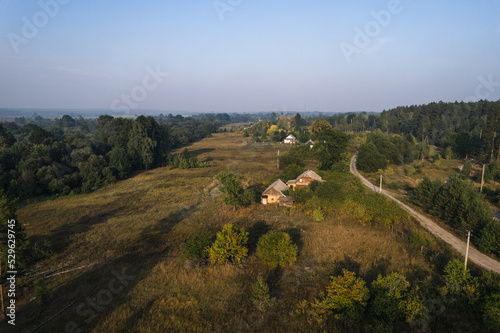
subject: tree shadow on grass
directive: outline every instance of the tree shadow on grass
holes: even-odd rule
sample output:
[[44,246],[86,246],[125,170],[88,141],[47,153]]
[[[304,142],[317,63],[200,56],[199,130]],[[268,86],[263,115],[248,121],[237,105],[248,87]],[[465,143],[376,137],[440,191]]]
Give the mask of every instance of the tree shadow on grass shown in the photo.
[[198,204],[194,204],[187,208],[183,208],[177,211],[171,213],[166,217],[156,222],[156,224],[144,228],[139,238],[139,242],[144,242],[148,244],[159,244],[163,243],[162,236],[170,232],[177,224],[191,216],[196,210]]
[[278,266],[272,270],[269,274],[265,282],[266,282],[269,287],[270,291],[270,296],[273,297],[279,298],[281,295],[280,283],[283,272],[283,268],[279,266]]
[[248,229],[248,243],[247,241],[248,249],[248,253],[249,255],[255,252],[257,248],[257,245],[259,238],[271,230],[268,224],[263,220],[261,220],[252,225],[253,226]]
[[384,257],[385,258],[380,258],[378,259],[374,262],[372,262],[370,267],[366,273],[364,275],[364,280],[369,284],[373,281],[377,279],[378,275],[382,275],[383,276],[389,273],[389,268],[391,264],[390,260]]
[[284,230],[284,232],[289,234],[293,243],[296,245],[297,245],[298,253],[297,253],[299,256],[303,247],[303,242],[302,237],[301,230],[297,228],[288,228]]
[[[84,270],[79,270],[44,281],[54,287],[47,296],[45,303],[41,306],[34,302],[30,302],[16,310],[16,328],[20,331],[31,331],[35,327],[37,332],[52,332],[75,331],[88,332],[92,331],[115,310],[121,311],[118,316],[128,318],[122,322],[110,323],[116,331],[126,331],[130,329],[134,321],[138,320],[153,303],[134,294],[135,309],[131,303],[129,295],[136,285],[148,277],[156,265],[163,260],[168,250],[168,245],[153,246],[149,241],[154,233],[156,238],[170,232],[174,226],[192,214],[196,210],[194,205],[186,209],[182,209],[157,222],[154,226],[144,229],[135,242],[140,244],[143,240],[149,248],[134,248],[122,256],[107,259],[95,258],[98,263]],[[100,216],[101,223],[117,211],[114,211]],[[0,326],[0,331],[8,330],[4,321]]]
[[254,202],[259,203],[261,202],[261,197],[262,193],[264,190],[263,186],[259,184],[254,184],[249,186],[248,186],[247,190],[250,191],[252,191],[253,195],[253,200]]
[[33,244],[40,243],[44,240],[49,240],[52,245],[51,250],[56,253],[63,253],[77,235],[83,234],[90,230],[92,226],[106,222],[109,219],[115,216],[120,212],[125,209],[125,205],[115,209],[94,214],[88,214],[82,217],[77,221],[73,223],[68,223],[60,226],[50,232],[49,235],[40,235],[30,236],[29,241]]
[[[18,320],[15,327],[21,331],[52,332],[74,331],[90,332],[115,309],[127,301],[129,292],[141,281],[148,276],[150,271],[154,268],[164,253],[129,253],[110,261],[105,262],[95,265],[83,273],[68,273],[68,275],[75,274],[76,276],[70,280],[64,282],[49,293],[44,304],[40,305],[35,302],[31,302],[17,310],[16,316]],[[46,283],[54,283],[49,280],[45,280]]]
[[334,275],[337,276],[342,275],[342,270],[345,269],[352,272],[357,273],[355,274],[359,276],[360,270],[360,263],[353,259],[349,256],[348,255],[344,255],[344,259],[335,263],[334,271]]
[[211,152],[215,150],[215,148],[203,148],[195,150],[189,152],[190,156],[193,157],[197,157],[202,154]]

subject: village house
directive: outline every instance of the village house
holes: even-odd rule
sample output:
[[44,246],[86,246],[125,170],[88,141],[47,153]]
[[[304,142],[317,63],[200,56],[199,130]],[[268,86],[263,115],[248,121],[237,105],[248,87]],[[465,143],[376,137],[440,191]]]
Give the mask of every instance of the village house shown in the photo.
[[296,187],[302,187],[309,186],[314,180],[318,181],[323,182],[323,180],[318,174],[311,170],[306,171],[293,180],[289,180],[286,184],[279,179],[269,186],[262,194],[261,199],[261,203],[265,205],[274,203],[278,203],[279,206],[292,207],[293,205],[293,200],[290,196],[286,196],[283,192],[288,190],[292,190]]
[[284,182],[279,179],[272,184],[262,193],[261,200],[262,204],[278,203],[278,199],[282,197],[287,197],[282,193],[285,191],[289,189],[289,188]]
[[324,180],[317,173],[311,170],[307,170],[296,178],[297,179],[287,181],[286,186],[287,184],[291,190],[292,188],[292,190],[296,187],[304,187],[309,186],[314,180],[322,182]]
[[306,143],[306,146],[307,144],[310,148],[311,149],[312,149],[314,145],[314,140],[313,142],[310,138]]
[[299,139],[298,141],[294,136],[290,134],[291,135],[289,135],[285,138],[283,142],[286,144],[294,144],[299,143]]

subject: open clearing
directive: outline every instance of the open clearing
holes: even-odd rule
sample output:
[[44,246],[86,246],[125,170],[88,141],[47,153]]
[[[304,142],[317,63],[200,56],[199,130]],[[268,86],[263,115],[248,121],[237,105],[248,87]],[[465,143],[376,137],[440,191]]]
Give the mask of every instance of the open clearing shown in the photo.
[[[276,332],[293,330],[307,332],[310,328],[294,311],[296,304],[303,299],[311,300],[323,291],[331,276],[346,268],[356,272],[369,283],[379,275],[399,270],[412,282],[434,274],[423,256],[411,256],[403,239],[395,233],[359,225],[341,216],[327,216],[324,222],[314,222],[310,212],[256,204],[235,211],[222,205],[213,176],[223,170],[230,169],[244,176],[248,185],[257,188],[280,172],[276,167],[277,148],[285,152],[286,146],[247,145],[247,139],[236,133],[219,133],[189,146],[190,152],[201,160],[210,162],[210,168],[184,170],[164,168],[150,170],[87,195],[78,195],[29,204],[19,209],[18,218],[25,226],[31,241],[51,240],[56,255],[38,264],[36,272],[76,270],[46,278],[48,297],[44,306],[31,301],[32,291],[28,290],[18,302],[16,330],[31,331],[40,324],[46,322],[37,332],[62,332],[69,327],[78,327],[84,332],[146,332],[166,331],[225,332],[254,330]],[[231,265],[212,265],[190,268],[182,257],[180,244],[203,229],[215,233],[226,223],[232,223],[249,231],[249,256],[242,267]],[[262,264],[254,251],[258,238],[270,229],[288,231],[299,246],[299,259],[291,268],[273,270]],[[259,274],[264,276],[278,300],[277,306],[265,317],[257,314],[250,300],[251,286]]]

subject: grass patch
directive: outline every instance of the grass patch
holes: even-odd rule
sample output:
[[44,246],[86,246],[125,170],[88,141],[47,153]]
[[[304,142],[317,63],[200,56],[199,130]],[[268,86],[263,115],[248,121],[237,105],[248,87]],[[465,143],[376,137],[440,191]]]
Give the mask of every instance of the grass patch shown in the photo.
[[[89,194],[70,196],[26,205],[17,211],[19,221],[24,224],[30,241],[50,241],[54,254],[32,269],[37,272],[82,268],[44,280],[46,291],[43,308],[31,301],[33,290],[27,285],[17,302],[18,330],[29,331],[70,304],[68,308],[43,326],[39,331],[62,332],[70,322],[87,332],[117,331],[124,332],[173,331],[220,332],[225,331],[307,331],[311,328],[293,311],[300,300],[315,298],[329,282],[329,277],[338,273],[344,268],[354,271],[369,283],[379,275],[398,270],[412,282],[434,273],[423,255],[413,255],[407,248],[406,239],[389,230],[375,229],[350,219],[348,215],[334,212],[325,214],[323,222],[315,222],[310,212],[256,203],[236,210],[223,205],[212,177],[221,171],[232,170],[244,176],[246,186],[261,185],[281,172],[276,166],[277,149],[287,149],[282,145],[246,145],[250,138],[243,138],[239,133],[223,132],[188,146],[201,161],[209,159],[211,167],[185,170],[162,168],[147,171]],[[215,235],[227,222],[248,231],[249,254],[241,267],[228,264],[187,268],[181,245],[202,231]],[[265,265],[256,253],[258,238],[270,230],[287,232],[298,247],[297,263],[288,268],[272,268]],[[252,285],[260,275],[269,287],[270,296],[277,299],[275,306],[264,315],[258,314],[252,301]],[[108,299],[103,298],[110,290],[110,281],[126,271],[131,277]],[[408,229],[418,229],[415,224],[407,224]]]

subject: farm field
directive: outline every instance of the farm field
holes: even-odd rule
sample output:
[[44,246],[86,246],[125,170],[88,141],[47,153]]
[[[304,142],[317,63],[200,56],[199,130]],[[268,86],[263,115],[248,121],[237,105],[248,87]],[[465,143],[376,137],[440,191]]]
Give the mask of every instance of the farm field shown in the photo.
[[[51,240],[55,256],[38,264],[34,273],[50,272],[46,278],[47,296],[43,307],[33,300],[33,290],[27,287],[18,303],[18,331],[59,332],[119,332],[191,331],[195,332],[268,331],[310,331],[311,327],[294,311],[301,300],[312,300],[323,291],[331,276],[340,274],[342,267],[354,271],[369,283],[382,274],[398,271],[407,277],[409,281],[420,280],[435,274],[423,255],[410,253],[406,243],[397,233],[365,226],[340,213],[327,214],[323,222],[315,222],[310,211],[255,204],[235,210],[223,205],[214,176],[222,170],[232,170],[245,177],[245,186],[262,189],[267,181],[281,172],[276,166],[277,149],[283,152],[289,148],[282,145],[268,146],[261,144],[247,145],[248,138],[243,138],[239,133],[221,132],[187,147],[201,161],[208,161],[211,167],[187,170],[160,168],[142,172],[129,179],[110,185],[90,194],[70,196],[28,204],[17,211],[18,219],[25,226],[30,241]],[[182,257],[181,244],[203,229],[216,234],[227,222],[249,231],[249,255],[241,266],[230,264],[193,267]],[[269,230],[287,231],[299,248],[298,260],[291,268],[269,269],[256,255],[257,239]],[[262,316],[251,303],[251,285],[260,274],[265,278],[278,302],[274,309]],[[447,252],[446,247],[434,240],[435,247]],[[406,228],[420,228],[414,223]]]

